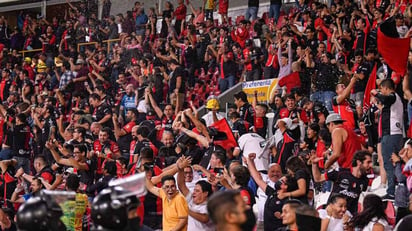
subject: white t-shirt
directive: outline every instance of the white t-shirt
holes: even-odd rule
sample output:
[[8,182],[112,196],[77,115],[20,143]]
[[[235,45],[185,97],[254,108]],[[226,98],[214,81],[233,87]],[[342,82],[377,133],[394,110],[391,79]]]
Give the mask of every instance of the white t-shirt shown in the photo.
[[[201,118],[204,119],[207,127],[211,126],[214,123],[213,118],[213,113],[214,112],[210,111]],[[225,114],[220,112],[218,112],[217,114],[216,112],[216,116],[218,120],[220,120],[224,118],[225,118]]]
[[[264,215],[265,203],[267,199],[267,196],[263,190],[259,187],[257,191],[258,198],[257,202],[258,208],[258,221],[263,221],[264,219]],[[270,181],[269,177],[265,174],[261,173],[262,180],[266,182],[269,187],[276,188],[274,187],[275,183],[271,181]]]
[[[344,224],[343,223],[343,219],[339,219],[332,217],[330,217],[328,226],[327,231],[342,231],[343,229]],[[322,210],[318,210],[319,216],[319,218],[324,219],[328,216],[327,213],[328,212],[324,209],[320,209]],[[352,217],[351,213],[348,211],[346,211],[346,215]]]
[[[195,219],[189,215],[188,218],[188,223],[187,230],[190,231],[214,231],[215,229],[213,222],[209,219],[208,223],[203,223]],[[207,201],[202,204],[197,205],[193,202],[192,193],[189,193],[186,197],[188,204],[189,209],[194,212],[204,214],[208,214],[207,209]]]
[[[363,228],[362,231],[372,231],[373,229],[374,224],[378,223],[384,226],[384,230],[387,231],[392,231],[392,226],[389,225],[387,221],[383,219],[379,219],[379,221],[376,217],[372,219],[368,224],[368,225]],[[357,231],[361,229],[355,229]]]
[[254,161],[255,163],[256,168],[258,171],[262,171],[262,170],[266,171],[268,170],[269,160],[269,152],[265,153],[262,153],[264,150],[266,144],[266,140],[259,135],[255,133],[247,133],[243,135],[238,139],[239,149],[243,152],[243,156],[247,158],[250,153],[256,153],[256,157]]

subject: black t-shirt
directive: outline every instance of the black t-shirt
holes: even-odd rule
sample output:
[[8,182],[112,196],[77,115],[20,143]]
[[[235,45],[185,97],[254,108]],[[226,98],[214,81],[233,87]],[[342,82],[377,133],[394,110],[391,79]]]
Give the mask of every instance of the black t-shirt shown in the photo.
[[30,146],[30,138],[31,134],[30,131],[30,127],[25,124],[15,125],[13,132],[13,143],[12,148],[14,156],[25,157],[29,158],[30,154],[29,152]]
[[244,134],[248,133],[249,128],[249,124],[243,120],[239,119],[240,120],[235,121],[232,126],[232,131],[238,133],[239,137],[243,135]]
[[262,137],[265,138],[267,133],[268,119],[267,117],[260,117],[262,118],[257,117],[255,120],[255,122],[254,126],[257,134],[258,134]]
[[[290,192],[297,190],[298,190],[298,180],[303,179],[306,181],[306,192],[308,192],[309,191],[310,177],[309,173],[307,171],[303,170],[297,170],[292,179],[292,177],[288,178],[288,179],[287,183],[288,187],[287,191]],[[307,194],[304,195],[300,197],[298,197],[294,198],[299,200],[303,203],[308,204]]]
[[[92,116],[93,120],[96,122],[97,122],[104,118],[107,114],[111,114],[111,108],[107,104],[103,103],[98,106],[98,107],[94,109]],[[112,121],[110,118],[108,121],[101,125],[104,127],[108,127],[112,128],[113,126]]]
[[151,144],[149,140],[147,139],[143,139],[145,140],[139,141],[137,142],[133,151],[134,154],[140,154],[140,150],[145,147],[147,147],[151,148]]
[[44,118],[40,121],[44,123],[41,134],[42,134],[42,144],[41,142],[42,148],[46,142],[47,142],[50,137],[50,134],[51,128],[56,127],[57,127],[57,125],[55,119],[53,117],[49,116],[50,117]]
[[253,126],[254,122],[254,118],[255,112],[253,108],[249,103],[245,103],[244,105],[239,108],[239,110],[240,118],[246,121],[252,126]]
[[[94,173],[95,169],[94,166],[95,166],[93,162],[92,164],[92,160],[88,160],[86,163],[88,167],[88,169],[86,170],[79,170],[77,171],[79,176],[80,176],[80,182],[88,186],[92,185],[94,181]],[[93,196],[95,195],[93,194],[92,194]],[[90,195],[89,193],[88,195]]]
[[118,27],[116,23],[113,23],[109,25],[109,32],[108,39],[114,39],[118,38]]
[[373,63],[368,62],[364,62],[357,68],[356,73],[365,75],[364,76],[364,77],[365,78],[357,80],[353,88],[354,93],[363,92],[365,91],[369,76],[373,67]]
[[277,228],[285,226],[282,223],[282,219],[276,218],[274,215],[275,211],[276,212],[282,213],[283,201],[278,198],[277,195],[277,191],[271,187],[267,185],[265,193],[267,195],[267,199],[265,203],[264,212],[264,230],[267,231],[271,231]]
[[358,200],[360,195],[362,191],[366,191],[368,184],[369,180],[365,175],[359,178],[357,178],[352,174],[350,169],[340,169],[336,170],[331,170],[325,174],[326,179],[335,182],[332,189],[332,193],[338,193],[347,196],[347,208],[353,215],[357,214],[358,206]]
[[249,0],[248,3],[248,7],[259,7],[259,0]]
[[123,153],[129,153],[130,147],[130,142],[132,141],[132,137],[130,133],[127,134],[122,136],[121,136],[117,139],[117,143],[122,154]]
[[179,93],[184,93],[185,91],[185,73],[184,69],[180,66],[177,66],[173,72],[172,76],[170,80],[170,85],[169,92],[172,93],[173,93],[176,88],[177,81],[177,77],[181,76],[181,85],[179,89]]

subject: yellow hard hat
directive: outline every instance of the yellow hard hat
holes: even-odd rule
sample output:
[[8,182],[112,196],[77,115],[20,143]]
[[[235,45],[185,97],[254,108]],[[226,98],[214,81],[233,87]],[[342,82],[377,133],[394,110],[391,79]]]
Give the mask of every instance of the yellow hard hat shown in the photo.
[[26,62],[31,63],[31,58],[29,57],[25,57],[24,60]]
[[218,100],[214,98],[208,100],[206,105],[206,109],[218,110],[220,107]]

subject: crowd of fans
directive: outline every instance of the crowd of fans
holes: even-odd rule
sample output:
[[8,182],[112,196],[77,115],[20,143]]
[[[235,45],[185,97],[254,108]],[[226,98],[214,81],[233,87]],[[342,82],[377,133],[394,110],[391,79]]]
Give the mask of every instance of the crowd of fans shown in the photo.
[[[228,17],[229,0],[204,0],[201,8],[195,8],[190,1],[165,2],[163,6],[155,5],[148,7],[138,2],[126,14],[111,15],[111,1],[103,0],[103,20],[97,19],[96,1],[85,1],[75,4],[68,1],[64,18],[48,19],[23,12],[18,16],[15,28],[9,28],[10,20],[0,17],[0,66],[2,70],[0,86],[1,195],[0,224],[1,230],[16,230],[14,215],[18,207],[44,189],[77,192],[76,205],[64,209],[63,221],[68,230],[89,230],[94,224],[90,215],[92,200],[106,188],[111,180],[145,172],[148,194],[140,198],[140,205],[129,212],[130,230],[358,230],[391,230],[397,224],[400,230],[407,230],[411,219],[410,194],[412,187],[412,140],[406,140],[412,116],[411,104],[412,94],[409,71],[403,76],[393,71],[377,50],[378,27],[388,18],[392,18],[399,38],[411,36],[412,11],[409,2],[392,0],[370,1],[335,0],[327,3],[301,0],[281,11],[282,1],[270,0],[269,11],[258,18],[259,0],[248,0],[244,16]],[[236,93],[232,102],[219,102],[217,96],[239,82],[277,78],[278,84],[269,94],[269,102],[258,102],[258,91],[251,96],[242,91]],[[326,204],[317,204],[315,196],[327,192],[331,192]],[[365,92],[368,82],[375,74],[377,89]],[[34,49],[43,51],[22,57],[18,51]],[[371,190],[371,181],[379,174],[380,185]],[[209,112],[199,117],[197,108],[204,105]],[[223,103],[229,103],[227,112],[220,110]],[[412,63],[412,51],[409,51],[408,68]],[[212,18],[217,9],[221,19]]]

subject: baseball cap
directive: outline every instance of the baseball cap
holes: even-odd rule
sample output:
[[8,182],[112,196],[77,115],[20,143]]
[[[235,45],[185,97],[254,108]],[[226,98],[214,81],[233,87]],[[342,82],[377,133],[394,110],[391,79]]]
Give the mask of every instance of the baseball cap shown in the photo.
[[31,58],[29,57],[25,57],[24,60],[26,62],[31,62]]
[[331,115],[330,113],[326,119],[326,122],[324,123],[329,124],[331,122],[342,122],[344,121],[340,115],[336,113],[331,113]]

